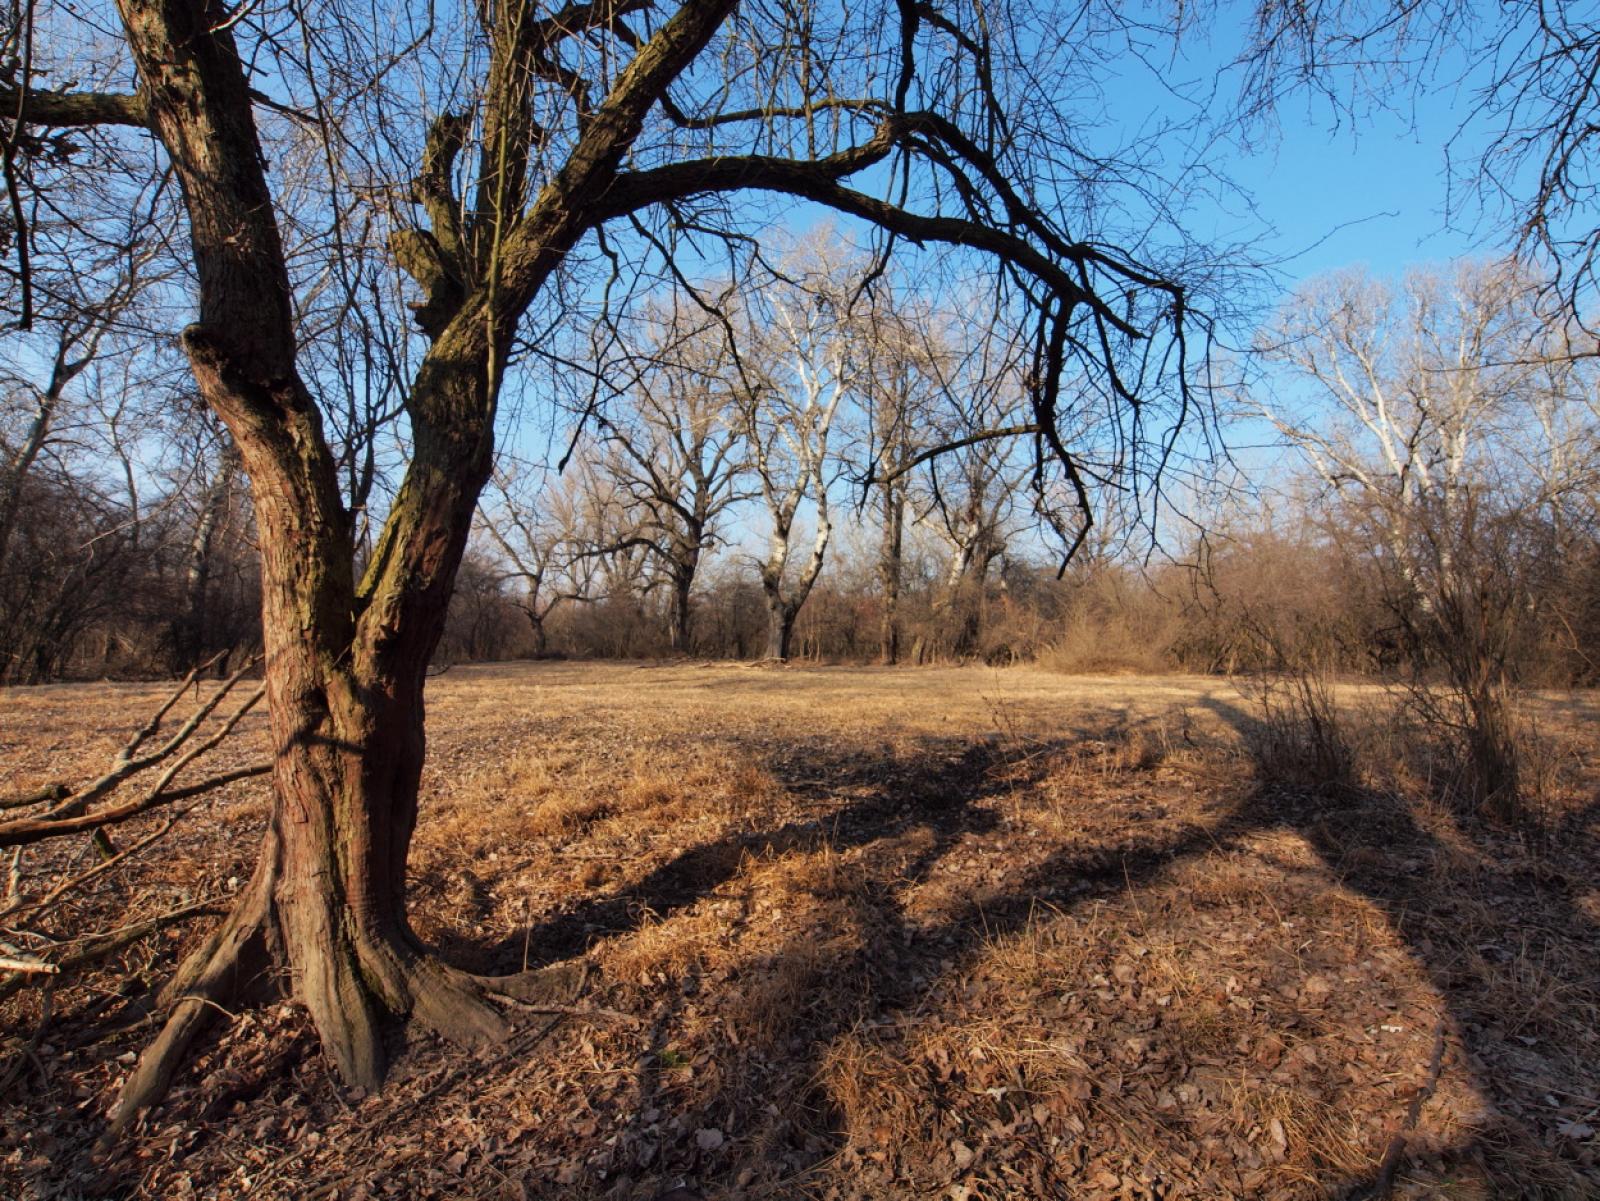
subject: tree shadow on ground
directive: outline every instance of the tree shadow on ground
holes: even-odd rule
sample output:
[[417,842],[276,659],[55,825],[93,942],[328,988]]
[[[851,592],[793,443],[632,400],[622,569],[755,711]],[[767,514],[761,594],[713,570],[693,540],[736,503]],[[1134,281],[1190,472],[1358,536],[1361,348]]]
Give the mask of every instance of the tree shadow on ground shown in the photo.
[[[695,1180],[695,1190],[661,1196],[813,1196],[804,1175],[787,1168],[774,1179],[774,1164],[801,1159],[821,1165],[842,1148],[841,1121],[818,1078],[831,1043],[861,1025],[917,1007],[935,982],[947,978],[987,946],[1025,929],[1045,912],[1058,917],[1141,888],[1190,857],[1226,847],[1249,828],[1249,818],[1223,804],[1208,820],[1163,827],[1110,844],[1096,831],[1017,870],[996,886],[976,885],[935,921],[907,911],[906,899],[959,844],[1006,836],[995,809],[978,807],[1039,784],[1057,754],[1079,740],[1062,739],[1033,745],[1024,756],[990,743],[971,746],[959,756],[961,771],[892,773],[894,784],[827,819],[835,849],[858,848],[866,854],[857,881],[840,886],[833,897],[849,911],[845,925],[859,935],[853,947],[819,958],[815,933],[800,931],[762,965],[776,978],[801,985],[766,997],[783,1011],[753,1047],[745,1036],[739,1074],[698,1111],[740,1133],[740,1152],[713,1165],[691,1145],[672,1158],[664,1147],[648,1169],[657,1180]],[[648,1057],[639,1070],[635,1118],[618,1136],[621,1143],[648,1141],[644,1116],[671,1104],[657,1059]],[[1075,1196],[1076,1181],[1045,1170],[1036,1177],[1028,1196]],[[905,854],[905,837],[925,827],[935,836],[913,854]],[[783,1109],[769,1105],[763,1118],[751,1098],[784,1098]],[[826,772],[827,765],[812,757],[794,767]],[[596,1189],[593,1196],[650,1196]]]
[[[1574,1030],[1590,1030],[1600,974],[1594,927],[1574,898],[1574,865],[1593,861],[1592,847],[1577,848],[1570,858],[1500,860],[1495,831],[1469,824],[1459,827],[1463,847],[1445,845],[1398,797],[1255,786],[1241,803],[1204,824],[1109,846],[1097,837],[1060,849],[995,889],[971,897],[933,926],[911,919],[902,900],[963,837],[993,833],[996,816],[977,805],[1016,784],[995,785],[1000,756],[991,749],[926,797],[927,777],[917,776],[840,813],[841,846],[888,852],[898,837],[923,823],[938,831],[937,842],[901,874],[866,868],[867,884],[847,897],[861,944],[820,964],[805,936],[778,954],[809,962],[809,978],[827,988],[825,1001],[807,1006],[801,1027],[780,1023],[769,1063],[748,1055],[743,1066],[755,1076],[732,1083],[702,1110],[735,1126],[751,1095],[780,1095],[792,1082],[778,1079],[782,1061],[808,1063],[814,1078],[798,1109],[811,1111],[809,1122],[777,1113],[738,1155],[713,1167],[693,1150],[653,1164],[658,1179],[697,1179],[706,1196],[740,1195],[734,1183],[747,1175],[759,1180],[785,1144],[819,1165],[842,1149],[841,1123],[816,1076],[831,1043],[857,1027],[916,1004],[931,982],[958,972],[987,945],[1027,927],[1045,906],[1063,916],[1147,887],[1189,857],[1231,849],[1247,835],[1283,828],[1300,834],[1335,880],[1376,905],[1436,987],[1448,1013],[1448,1034],[1466,1052],[1465,1072],[1490,1109],[1489,1121],[1448,1147],[1428,1150],[1419,1177],[1467,1196],[1578,1197],[1573,1181],[1596,1175],[1580,1144],[1540,1125],[1544,1095],[1600,1097],[1592,1037],[1581,1049],[1557,1044]],[[1396,1176],[1376,1164],[1387,1147],[1373,1146],[1374,1167],[1366,1176],[1322,1181],[1324,1197],[1359,1198],[1386,1193]],[[1085,1183],[1044,1169],[1029,1186],[1032,1195],[1071,1196]],[[1253,732],[1257,718],[1243,708],[1207,701],[1215,713],[1241,733]],[[640,1074],[641,1112],[662,1098],[659,1067],[652,1061]],[[1590,838],[1584,829],[1600,810],[1569,818],[1554,840]],[[811,1195],[803,1181],[758,1195]],[[1523,1012],[1505,1012],[1507,999],[1520,995]],[[1530,965],[1528,939],[1537,937],[1541,948]],[[1569,1079],[1574,1053],[1585,1076]],[[639,1134],[637,1118],[622,1137]]]
[[[1526,859],[1498,864],[1481,830],[1461,832],[1479,854],[1469,865],[1400,801],[1372,794],[1335,796],[1257,788],[1242,801],[1221,801],[1201,819],[1166,822],[1133,816],[1148,807],[1085,815],[1086,831],[996,880],[975,881],[934,916],[909,910],[906,898],[951,860],[1013,836],[1002,821],[1007,798],[1042,784],[1056,756],[1105,731],[1084,730],[1026,747],[1008,740],[926,739],[902,755],[816,746],[771,757],[765,767],[787,793],[809,803],[801,816],[763,830],[740,830],[684,850],[623,888],[546,916],[526,934],[530,967],[555,962],[684,911],[736,879],[749,859],[824,849],[862,859],[860,878],[830,895],[854,940],[836,947],[801,929],[769,956],[776,978],[801,981],[804,995],[770,997],[795,1009],[739,1053],[740,1078],[725,1080],[694,1108],[735,1136],[736,1145],[718,1152],[685,1138],[670,1148],[645,1115],[675,1106],[668,1034],[693,992],[670,990],[636,1049],[632,1114],[614,1134],[617,1148],[655,1145],[650,1158],[635,1161],[648,1190],[630,1192],[618,1181],[574,1183],[566,1196],[648,1197],[686,1178],[699,1190],[683,1196],[811,1196],[807,1179],[771,1169],[789,1151],[818,1166],[843,1149],[842,1123],[819,1077],[832,1044],[865,1022],[887,1021],[922,1002],[935,982],[954,979],[994,941],[1026,929],[1042,912],[1071,916],[1156,883],[1185,860],[1233,847],[1254,832],[1283,828],[1299,833],[1338,880],[1379,907],[1428,973],[1450,1010],[1452,1033],[1466,1045],[1472,1078],[1498,1118],[1449,1149],[1440,1168],[1497,1183],[1503,1196],[1563,1196],[1575,1178],[1567,1151],[1540,1142],[1536,1096],[1558,1069],[1538,1043],[1584,1016],[1600,975],[1592,924],[1576,900],[1574,872],[1558,854],[1535,871]],[[1531,1047],[1518,1042],[1481,981],[1490,968],[1511,969],[1484,947],[1516,948],[1518,935],[1544,938],[1546,982]],[[469,956],[501,968],[522,963],[524,934],[466,945]],[[1085,1182],[1048,1166],[1015,1196],[1077,1196]],[[1590,863],[1597,807],[1572,819],[1555,841],[1580,840]],[[1254,715],[1220,701],[1208,705],[1241,733],[1253,728]],[[1373,1177],[1327,1183],[1325,1196],[1358,1196],[1373,1189]],[[752,1098],[766,1098],[770,1112],[749,1125]],[[1598,1057],[1583,1049],[1590,1078]]]
[[[995,814],[981,803],[1013,784],[999,782],[993,770],[1005,754],[995,740],[926,739],[909,755],[884,759],[846,751],[778,760],[765,766],[786,792],[820,803],[814,815],[765,830],[740,830],[686,849],[635,882],[609,894],[588,897],[509,938],[487,943],[464,942],[451,948],[452,956],[487,965],[490,970],[510,971],[523,964],[535,968],[580,956],[600,940],[638,929],[645,921],[658,921],[695,904],[735,877],[746,859],[825,845],[842,852],[923,829],[931,835],[930,846],[904,869],[909,878],[926,872],[953,844],[969,833],[984,833],[994,827]],[[830,804],[834,796],[860,794],[840,805]]]
[[[1574,893],[1589,885],[1597,850],[1590,825],[1600,813],[1600,801],[1563,819],[1542,837],[1543,851],[1532,849],[1521,835],[1432,804],[1423,821],[1412,799],[1370,789],[1281,787],[1263,781],[1240,814],[1244,822],[1259,829],[1284,828],[1300,834],[1339,883],[1377,906],[1431,980],[1448,1011],[1446,1070],[1463,1068],[1488,1108],[1486,1122],[1424,1166],[1442,1187],[1456,1181],[1489,1191],[1478,1196],[1569,1197],[1600,1195],[1600,1171],[1583,1139],[1561,1136],[1551,1118],[1559,1111],[1600,1110],[1600,1041],[1593,1021],[1600,998],[1600,934]],[[1248,742],[1261,728],[1257,715],[1215,697],[1200,701]],[[1365,1197],[1381,1184],[1376,1175],[1332,1195]],[[1587,1177],[1592,1186],[1574,1193],[1574,1179]],[[1467,1062],[1450,1063],[1458,1047]]]

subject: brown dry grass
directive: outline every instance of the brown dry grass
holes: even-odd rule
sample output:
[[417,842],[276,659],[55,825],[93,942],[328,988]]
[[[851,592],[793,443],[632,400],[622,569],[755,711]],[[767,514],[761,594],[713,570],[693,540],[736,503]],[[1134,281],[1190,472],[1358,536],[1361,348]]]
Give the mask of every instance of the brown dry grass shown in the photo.
[[[1067,678],[1029,669],[874,670],[551,664],[452,671],[430,685],[430,758],[411,889],[418,931],[455,962],[494,971],[583,957],[592,970],[575,1014],[526,1015],[510,1046],[471,1056],[426,1041],[408,1048],[380,1097],[347,1097],[329,1077],[300,1012],[286,1005],[246,1014],[207,1049],[130,1145],[105,1162],[87,1158],[98,1117],[143,1032],[105,1022],[130,1017],[197,928],[143,944],[100,973],[62,988],[12,1096],[1,1099],[0,1195],[654,1197],[680,1186],[709,1197],[1344,1197],[1370,1179],[1427,1070],[1435,1029],[1446,1030],[1445,1066],[1409,1140],[1402,1196],[1599,1196],[1600,1054],[1592,1021],[1600,990],[1591,696],[1541,697],[1540,727],[1565,749],[1550,777],[1547,840],[1471,824],[1435,800],[1370,689],[1338,693],[1362,733],[1358,782],[1334,795],[1311,781],[1263,788],[1244,750],[1256,716],[1236,688],[1218,679]],[[0,693],[0,794],[96,768],[161,690],[111,686]],[[154,857],[70,914],[84,929],[228,890],[247,867],[262,816],[261,793],[245,784],[188,818]],[[41,1016],[36,992],[0,1008],[9,1049],[33,1036]],[[82,851],[55,846],[23,860],[31,881]],[[256,754],[264,724],[254,720],[234,754]]]

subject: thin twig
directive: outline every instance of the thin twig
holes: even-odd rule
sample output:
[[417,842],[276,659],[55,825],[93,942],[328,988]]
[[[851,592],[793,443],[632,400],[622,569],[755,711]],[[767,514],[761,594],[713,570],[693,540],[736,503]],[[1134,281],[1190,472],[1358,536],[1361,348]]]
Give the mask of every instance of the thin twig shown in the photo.
[[[181,819],[196,807],[190,806],[173,813],[162,826],[139,842],[123,849],[112,858],[98,863],[87,871],[62,881],[36,901],[24,901],[19,897],[8,907],[0,912],[0,922],[20,913],[25,912],[32,914],[35,919],[50,908],[69,892],[77,890],[132,856],[144,850],[170,832]],[[14,852],[14,860],[20,856],[22,849],[19,845]],[[18,896],[18,890],[13,890],[13,896]]]
[[1425,1081],[1412,1098],[1400,1127],[1390,1141],[1383,1157],[1371,1191],[1368,1195],[1369,1201],[1386,1201],[1392,1195],[1398,1170],[1403,1160],[1407,1137],[1418,1121],[1422,1107],[1435,1090],[1441,1072],[1445,1043],[1445,1021],[1442,1017],[1437,1023],[1433,1048]]

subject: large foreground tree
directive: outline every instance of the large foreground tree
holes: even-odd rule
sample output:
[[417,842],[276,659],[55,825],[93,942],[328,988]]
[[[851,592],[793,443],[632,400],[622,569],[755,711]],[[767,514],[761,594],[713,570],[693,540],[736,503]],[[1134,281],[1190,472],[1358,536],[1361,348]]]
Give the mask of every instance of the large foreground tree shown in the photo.
[[[832,209],[874,236],[879,254],[944,246],[959,264],[988,263],[994,307],[974,320],[1019,323],[1028,333],[1039,474],[1056,473],[1089,520],[1086,485],[1056,417],[1093,404],[1117,423],[1128,464],[1159,463],[1188,404],[1186,334],[1196,319],[1185,279],[1136,245],[1117,248],[1119,229],[1152,230],[1160,188],[1126,187],[1136,171],[1077,141],[1094,118],[1072,109],[1101,68],[1095,35],[1115,6],[993,8],[959,1],[851,6],[705,0],[579,0],[557,9],[531,0],[373,13],[273,4],[229,7],[214,0],[116,0],[123,42],[96,92],[51,84],[85,77],[51,58],[49,38],[76,17],[42,8],[29,76],[0,76],[0,107],[15,130],[94,124],[127,127],[130,151],[177,175],[192,240],[195,313],[181,337],[202,397],[230,430],[253,490],[261,546],[266,684],[274,752],[274,806],[257,867],[233,911],[179,969],[161,998],[169,1016],[123,1089],[119,1124],[160,1095],[203,1020],[267,980],[287,981],[344,1081],[371,1089],[383,1080],[383,1020],[404,1017],[458,1041],[493,1039],[504,1030],[480,980],[439,962],[409,929],[404,885],[424,754],[423,687],[481,490],[491,471],[498,399],[514,370],[530,379],[569,310],[618,305],[662,281],[691,289],[695,263],[742,254],[773,214],[749,197],[791,197]],[[300,300],[325,277],[286,256],[285,222],[305,194],[269,184],[267,146],[306,138],[328,164],[320,202],[336,235],[362,206],[416,287],[420,345],[404,391],[406,461],[369,554],[355,553],[366,517],[347,496]],[[321,251],[336,268],[342,236],[328,236]]]

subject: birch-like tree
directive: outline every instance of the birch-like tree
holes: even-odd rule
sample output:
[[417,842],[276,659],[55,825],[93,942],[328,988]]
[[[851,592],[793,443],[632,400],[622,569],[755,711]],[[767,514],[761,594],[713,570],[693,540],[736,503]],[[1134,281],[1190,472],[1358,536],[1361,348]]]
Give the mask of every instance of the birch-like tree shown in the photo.
[[[843,469],[830,446],[840,408],[854,386],[858,368],[851,352],[851,331],[841,312],[845,285],[823,266],[799,286],[773,292],[750,317],[750,344],[756,359],[753,370],[739,360],[733,400],[751,470],[770,525],[765,553],[757,562],[768,611],[766,658],[783,662],[789,658],[794,624],[823,567],[833,530],[831,487]],[[810,547],[796,563],[794,542],[804,506],[814,525]]]
[[[1538,309],[1542,285],[1510,262],[1464,263],[1451,272],[1412,271],[1396,286],[1352,272],[1314,283],[1289,303],[1265,352],[1288,367],[1310,390],[1262,402],[1262,411],[1354,519],[1355,536],[1375,548],[1386,601],[1405,632],[1414,667],[1444,666],[1460,718],[1441,714],[1440,726],[1466,731],[1468,774],[1477,802],[1507,814],[1516,811],[1519,797],[1515,728],[1508,695],[1517,636],[1548,610],[1551,560],[1565,557],[1555,533],[1574,529],[1566,516],[1591,502],[1596,473],[1595,374],[1589,361],[1572,355],[1566,322],[1552,324]],[[1437,694],[1423,689],[1417,696],[1435,706]]]
[[[680,309],[651,315],[652,343],[641,355],[646,365],[634,385],[597,419],[610,454],[604,462],[633,511],[628,537],[646,540],[670,586],[669,644],[674,652],[687,653],[691,648],[693,590],[703,557],[722,540],[722,527],[735,506],[748,499],[744,441],[739,434],[743,424],[729,400],[730,352],[722,327],[697,310],[692,314]],[[723,308],[731,307],[732,296],[724,296]]]

